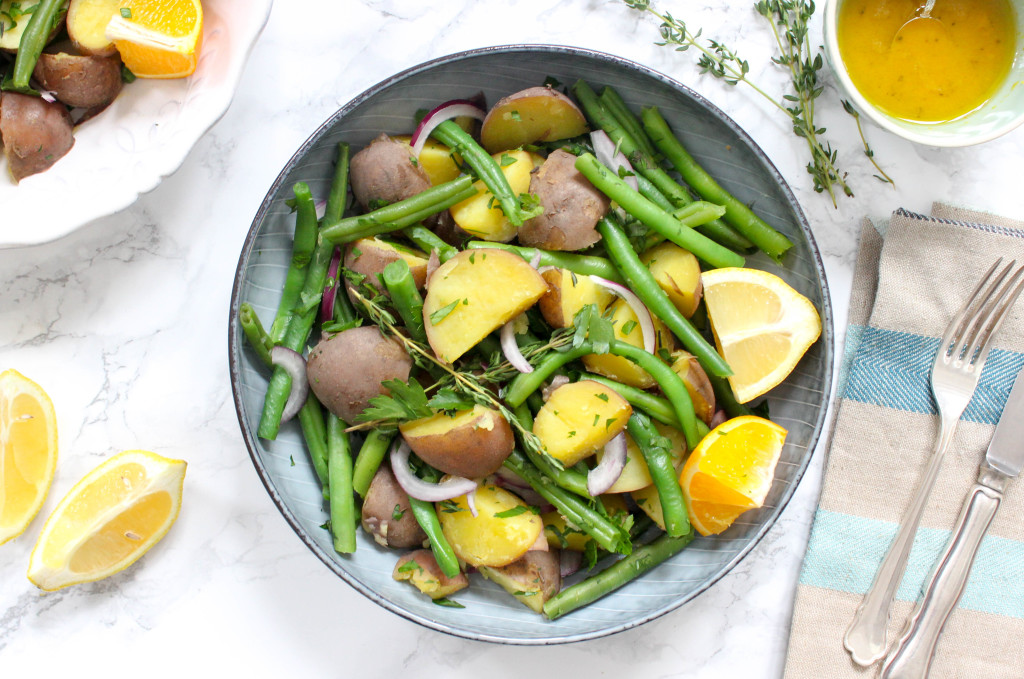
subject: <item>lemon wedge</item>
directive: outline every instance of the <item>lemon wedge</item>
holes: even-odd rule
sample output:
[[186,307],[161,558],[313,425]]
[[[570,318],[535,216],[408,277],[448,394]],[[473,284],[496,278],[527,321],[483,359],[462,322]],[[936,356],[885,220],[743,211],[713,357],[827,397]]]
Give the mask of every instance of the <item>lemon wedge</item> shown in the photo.
[[31,380],[14,370],[0,372],[0,545],[22,534],[41,508],[54,476],[58,449],[57,426],[54,406],[44,390]]
[[820,337],[822,325],[818,311],[810,301],[777,276],[764,271],[746,268],[722,268],[704,272],[701,277],[708,314],[718,350],[735,373],[728,380],[738,401],[744,404],[774,388],[787,377],[807,350]]
[[132,450],[120,453],[100,464],[76,484],[61,501],[47,520],[30,557],[28,577],[39,588],[48,591],[105,578],[130,566],[163,537],[177,518],[181,501],[186,462],[162,457],[149,451]]

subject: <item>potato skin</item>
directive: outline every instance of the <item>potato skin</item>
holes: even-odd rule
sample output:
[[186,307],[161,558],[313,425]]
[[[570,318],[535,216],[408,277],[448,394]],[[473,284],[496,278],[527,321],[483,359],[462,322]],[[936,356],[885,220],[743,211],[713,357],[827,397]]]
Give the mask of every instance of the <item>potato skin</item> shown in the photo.
[[325,407],[346,422],[352,422],[368,405],[371,398],[388,392],[380,383],[392,379],[408,381],[413,361],[397,341],[383,337],[376,326],[363,326],[346,330],[320,342],[310,351],[307,363],[307,376],[312,390]]
[[497,471],[514,447],[515,441],[510,424],[499,412],[482,406],[476,406],[473,410],[452,418],[444,414],[404,423],[398,427],[403,437],[413,451],[425,462],[445,473],[470,478],[481,478]]
[[502,567],[481,567],[480,571],[483,576],[497,583],[523,603],[536,612],[541,613],[544,604],[561,589],[560,557],[558,551],[529,551],[514,562]]
[[525,89],[502,98],[491,108],[481,126],[480,135],[481,144],[488,152],[493,154],[541,141],[551,141],[578,136],[589,130],[584,114],[570,98],[549,86],[536,86]]
[[414,164],[408,147],[385,134],[380,134],[371,144],[354,155],[350,162],[350,177],[353,193],[357,201],[367,210],[374,201],[395,202],[417,194],[431,187],[430,178],[423,169]]
[[47,169],[68,152],[74,144],[72,120],[64,104],[57,102],[50,103],[38,97],[4,91],[0,96],[0,134],[11,175],[17,181]]
[[413,515],[407,493],[402,489],[390,468],[387,464],[383,464],[378,470],[371,482],[362,506],[361,515],[362,527],[382,546],[402,549],[422,546],[427,537]]
[[63,43],[57,46],[49,48],[40,55],[33,74],[45,89],[52,91],[58,100],[72,107],[92,108],[108,105],[122,90],[121,61],[119,55],[105,56],[86,56],[78,54],[70,43]]
[[575,167],[576,156],[560,149],[552,152],[531,179],[529,192],[537,196],[543,208],[543,214],[526,221],[518,232],[519,241],[523,245],[553,250],[572,251],[583,249],[601,240],[596,228],[597,221],[609,211],[610,200],[590,183]]
[[[345,250],[343,265],[347,270],[366,276],[365,282],[371,285],[380,292],[385,292],[385,288],[378,277],[387,265],[400,259],[404,259],[408,262],[412,257],[406,258],[394,247],[387,243],[374,238],[364,238],[349,244]],[[410,263],[410,270],[417,288],[422,289],[425,285],[428,256],[417,252],[417,259],[422,259],[421,263]],[[350,300],[355,301],[351,294],[351,284],[346,282],[346,287],[349,291]]]

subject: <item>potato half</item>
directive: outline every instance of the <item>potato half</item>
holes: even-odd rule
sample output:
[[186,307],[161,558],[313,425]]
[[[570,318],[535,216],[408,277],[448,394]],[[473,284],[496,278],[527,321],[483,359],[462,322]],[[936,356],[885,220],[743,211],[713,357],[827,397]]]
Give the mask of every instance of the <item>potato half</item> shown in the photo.
[[613,390],[593,380],[582,380],[563,385],[554,390],[538,412],[534,421],[533,432],[540,440],[547,453],[567,466],[571,466],[592,454],[625,429],[632,410],[630,404]]
[[588,130],[585,116],[571,99],[550,87],[530,87],[502,98],[488,112],[481,129],[481,143],[488,152],[492,153],[519,148],[526,144],[542,141],[552,141],[581,135]]
[[531,306],[547,291],[547,285],[539,273],[518,255],[495,249],[479,249],[461,251],[439,267],[428,280],[423,310],[424,324],[428,341],[436,356],[446,362],[455,361],[487,335]]
[[[509,220],[493,195],[486,187],[483,182],[479,180],[473,184],[478,194],[451,207],[450,213],[456,225],[472,237],[493,242],[507,242],[516,237],[517,229]],[[515,196],[530,190],[531,174],[534,167],[534,155],[521,149],[494,155]]]
[[687,318],[691,317],[699,305],[702,295],[701,272],[697,258],[690,252],[670,242],[664,242],[643,253],[641,261],[647,265],[659,286],[667,295],[675,307]]
[[615,300],[614,295],[605,288],[597,285],[589,275],[580,275],[566,269],[555,268],[545,270],[542,275],[550,288],[538,302],[538,306],[544,319],[555,328],[565,328],[573,325],[575,315],[588,304],[594,304],[601,313]]
[[457,556],[472,566],[504,566],[523,556],[537,540],[543,529],[542,519],[522,500],[508,491],[489,484],[482,484],[476,489],[474,502],[478,516],[472,516],[465,495],[437,504],[437,511],[443,532]]
[[443,472],[468,478],[480,478],[495,472],[512,451],[515,442],[509,422],[496,410],[477,404],[470,410],[458,411],[451,415],[444,413],[403,423],[398,428],[412,451],[426,463]]

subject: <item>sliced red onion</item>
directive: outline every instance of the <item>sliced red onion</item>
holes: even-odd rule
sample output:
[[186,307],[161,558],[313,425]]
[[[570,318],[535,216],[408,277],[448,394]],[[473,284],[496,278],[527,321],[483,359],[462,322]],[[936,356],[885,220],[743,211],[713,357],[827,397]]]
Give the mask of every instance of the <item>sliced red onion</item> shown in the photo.
[[620,433],[609,441],[605,446],[601,462],[588,473],[587,482],[587,490],[592,497],[596,497],[608,491],[615,483],[623,471],[627,456],[627,447],[625,433]]
[[642,333],[644,348],[648,353],[654,354],[656,350],[656,334],[651,313],[639,298],[628,288],[618,283],[596,276],[590,276],[596,284],[609,290],[626,301],[637,317]]
[[564,375],[555,375],[547,386],[543,388],[542,393],[543,400],[546,402],[554,391],[560,387],[570,382],[568,376]]
[[503,325],[500,331],[500,344],[504,355],[511,365],[517,369],[520,373],[529,373],[533,372],[533,368],[520,351],[518,344],[515,338],[514,328],[515,318]]
[[534,254],[529,263],[532,267],[540,272],[539,268],[541,259],[541,254],[539,250],[534,253]]
[[315,210],[318,220],[323,218],[325,214],[326,210],[327,201],[321,200],[314,203]]
[[577,572],[580,568],[582,564],[582,553],[574,550],[562,549],[559,554],[560,566],[560,574],[563,579]]
[[472,516],[472,517],[476,518],[478,515],[478,513],[475,502],[475,497],[477,489],[475,486],[473,490],[466,494],[467,505]]
[[469,494],[477,489],[477,484],[473,480],[457,476],[451,476],[439,483],[430,483],[419,478],[413,474],[409,467],[409,456],[411,451],[407,443],[399,438],[392,447],[390,454],[390,460],[393,472],[399,484],[411,497],[428,502],[438,502]]
[[432,132],[438,125],[447,120],[459,117],[467,116],[483,121],[486,115],[484,110],[473,102],[465,99],[456,99],[444,103],[431,110],[421,121],[411,137],[411,148],[414,157],[418,158],[427,140]]
[[495,484],[504,487],[515,489],[522,489],[531,487],[523,478],[513,471],[503,466],[497,469],[492,478]]
[[281,368],[291,377],[291,390],[282,413],[281,422],[285,422],[293,418],[303,406],[308,395],[309,387],[306,371],[306,362],[302,355],[292,349],[282,346],[275,346],[270,351],[272,364]]
[[327,323],[333,320],[337,292],[339,288],[339,281],[341,258],[341,251],[340,247],[335,247],[329,266],[327,276],[327,283],[323,292],[321,308],[321,323]]
[[622,178],[633,190],[638,190],[638,182],[633,168],[625,155],[618,149],[616,145],[603,130],[595,130],[590,133],[592,145],[594,149],[596,158],[603,164],[614,171],[618,176],[620,167],[626,169],[626,174]]
[[713,429],[724,423],[728,418],[728,416],[724,410],[717,410],[712,417],[709,426],[712,430]]
[[57,99],[54,92],[47,90],[40,90],[39,93],[41,98],[45,101],[49,103],[56,103]]

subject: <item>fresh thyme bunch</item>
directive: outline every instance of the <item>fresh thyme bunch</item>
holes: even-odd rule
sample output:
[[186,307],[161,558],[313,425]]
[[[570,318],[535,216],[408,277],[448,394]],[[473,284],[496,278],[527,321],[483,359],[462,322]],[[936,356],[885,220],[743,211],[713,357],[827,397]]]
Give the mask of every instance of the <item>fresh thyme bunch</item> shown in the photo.
[[[650,0],[622,0],[631,8],[651,13],[660,20],[661,45],[674,46],[677,51],[686,51],[693,46],[699,51],[698,64],[703,72],[733,85],[743,82],[791,118],[793,133],[806,141],[811,158],[806,170],[812,176],[815,191],[828,193],[835,207],[837,191],[853,197],[853,190],[846,181],[847,173],[840,170],[837,164],[838,153],[822,136],[826,130],[814,123],[815,101],[824,89],[817,77],[824,63],[820,52],[816,54],[809,41],[809,23],[815,9],[813,0],[759,0],[754,7],[759,14],[769,21],[780,53],[771,61],[787,70],[792,84],[792,92],[782,95],[781,101],[764,90],[748,78],[749,64],[725,44],[712,39],[700,40],[702,30],[692,31],[685,23],[667,12],[661,13],[651,6]],[[859,116],[845,100],[844,109],[854,117],[867,156],[878,171],[875,177],[884,182],[891,183],[890,179],[878,165],[861,129]]]

